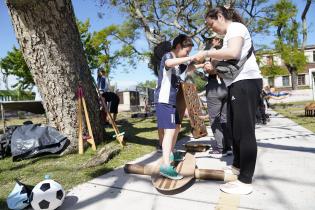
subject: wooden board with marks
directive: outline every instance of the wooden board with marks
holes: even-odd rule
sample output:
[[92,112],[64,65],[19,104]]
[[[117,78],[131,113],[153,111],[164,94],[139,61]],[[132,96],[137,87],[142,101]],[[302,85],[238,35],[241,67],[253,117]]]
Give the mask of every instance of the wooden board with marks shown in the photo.
[[190,124],[192,129],[192,134],[195,139],[197,139],[207,135],[206,125],[205,124],[203,119],[198,116],[202,116],[202,111],[199,97],[197,93],[196,87],[194,84],[188,83],[183,83],[185,82],[181,83],[179,91],[177,95],[177,102],[176,106],[179,113],[180,121],[182,121],[186,108],[187,108],[190,120]]

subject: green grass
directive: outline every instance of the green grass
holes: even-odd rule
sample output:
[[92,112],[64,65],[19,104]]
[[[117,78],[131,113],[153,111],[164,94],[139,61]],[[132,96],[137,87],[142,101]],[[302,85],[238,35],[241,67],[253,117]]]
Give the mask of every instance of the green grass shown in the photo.
[[307,117],[306,118],[304,109],[306,103],[311,102],[309,101],[305,102],[302,102],[286,103],[272,105],[272,108],[277,112],[292,120],[298,124],[314,132],[315,132],[315,117]]
[[[158,140],[156,121],[154,117],[143,119],[130,118],[130,113],[120,113],[118,117],[118,125],[121,131],[126,131],[125,137],[127,145],[120,153],[107,163],[99,166],[86,169],[80,169],[81,164],[82,165],[96,154],[91,149],[87,149],[83,155],[75,154],[68,155],[61,157],[57,155],[44,156],[12,163],[12,158],[6,158],[0,161],[0,184],[1,188],[0,193],[0,210],[7,209],[6,198],[14,186],[16,178],[25,183],[33,185],[43,180],[43,178],[47,173],[55,180],[60,183],[67,190],[79,184],[87,181],[104,174],[128,162],[151,152],[154,151]],[[114,131],[110,128],[106,128],[106,138],[107,142],[97,147],[98,150],[106,145],[113,146],[118,144],[116,140],[112,138]],[[189,132],[188,121],[183,121],[183,128],[179,140],[184,134]],[[6,125],[17,124],[21,124],[24,120],[9,120]],[[42,118],[32,118],[32,122],[36,123],[46,121]]]

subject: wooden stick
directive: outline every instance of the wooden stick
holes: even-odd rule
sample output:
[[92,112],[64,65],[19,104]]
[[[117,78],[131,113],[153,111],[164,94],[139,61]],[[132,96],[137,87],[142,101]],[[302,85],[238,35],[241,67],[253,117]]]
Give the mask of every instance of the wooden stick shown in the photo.
[[[209,180],[228,181],[233,181],[237,179],[237,176],[233,174],[225,173],[225,171],[224,170],[204,169],[195,169],[194,175],[196,179]],[[153,174],[155,165],[151,164],[147,165],[133,164],[125,164],[124,169],[125,173],[130,173],[144,175],[151,175]]]
[[96,90],[99,97],[100,98],[102,107],[106,113],[107,117],[108,117],[111,124],[114,130],[116,138],[121,145],[121,146],[125,146],[126,145],[123,139],[124,135],[123,133],[120,133],[118,128],[116,124],[108,110],[106,103],[104,99],[100,93],[100,92],[97,87],[96,85]]
[[90,138],[87,139],[88,143],[90,143],[92,145],[92,149],[95,151],[96,151],[96,147],[94,139],[92,130],[89,117],[87,109],[86,104],[84,97],[82,97],[82,100],[84,112],[86,120],[86,122],[88,130],[89,136]]
[[78,101],[78,113],[77,111],[78,119],[78,140],[79,154],[83,154],[83,135],[82,131],[83,133],[82,120],[82,110],[81,103],[81,99],[79,96]]

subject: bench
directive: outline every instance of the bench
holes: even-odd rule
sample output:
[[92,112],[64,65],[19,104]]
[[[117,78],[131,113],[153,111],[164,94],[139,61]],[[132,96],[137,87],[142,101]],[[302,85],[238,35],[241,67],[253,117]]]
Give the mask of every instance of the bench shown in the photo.
[[310,102],[312,103],[307,103],[305,106],[305,116],[315,116],[315,102]]

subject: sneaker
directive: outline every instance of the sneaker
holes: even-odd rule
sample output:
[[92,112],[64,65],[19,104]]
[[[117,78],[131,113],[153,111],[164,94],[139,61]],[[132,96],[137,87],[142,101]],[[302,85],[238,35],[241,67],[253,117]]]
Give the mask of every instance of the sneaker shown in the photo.
[[219,159],[223,157],[225,157],[229,155],[227,152],[228,151],[224,151],[221,149],[215,149],[211,151],[209,151],[209,156],[213,158]]
[[227,149],[229,150],[224,150],[223,153],[226,153],[228,155],[233,155],[233,153],[231,149]]
[[234,181],[232,181],[227,183],[220,186],[220,190],[226,193],[233,194],[246,195],[252,193],[253,189],[252,184],[246,184],[238,180]]
[[156,148],[157,152],[161,153],[162,151],[162,146],[159,144],[157,144]]
[[180,152],[176,152],[178,151],[174,152],[171,152],[170,157],[170,162],[179,162],[185,159],[184,158],[184,157],[182,153]]
[[231,150],[227,150],[226,154],[227,152],[227,155],[233,155],[233,151]]
[[160,168],[159,172],[160,174],[161,175],[167,178],[174,180],[179,180],[183,178],[183,176],[181,174],[177,173],[177,172],[174,167],[170,166],[171,165],[167,166],[161,165]]
[[224,170],[226,173],[233,174],[237,176],[240,174],[240,169],[235,167],[232,165],[230,166],[228,166],[224,168]]

